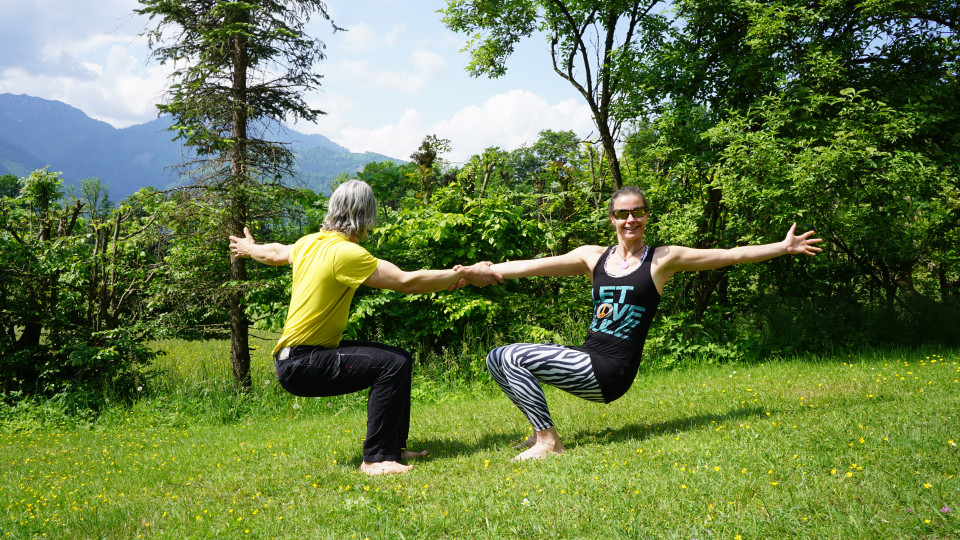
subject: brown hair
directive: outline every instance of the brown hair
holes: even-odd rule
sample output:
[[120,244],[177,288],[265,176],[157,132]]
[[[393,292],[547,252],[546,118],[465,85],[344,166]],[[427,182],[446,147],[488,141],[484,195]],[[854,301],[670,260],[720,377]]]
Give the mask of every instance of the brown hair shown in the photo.
[[640,197],[643,201],[643,206],[648,206],[648,203],[643,191],[637,187],[632,185],[628,185],[623,187],[615,192],[611,198],[608,207],[608,213],[612,216],[614,209],[614,204],[617,199],[623,196],[630,195],[634,195]]

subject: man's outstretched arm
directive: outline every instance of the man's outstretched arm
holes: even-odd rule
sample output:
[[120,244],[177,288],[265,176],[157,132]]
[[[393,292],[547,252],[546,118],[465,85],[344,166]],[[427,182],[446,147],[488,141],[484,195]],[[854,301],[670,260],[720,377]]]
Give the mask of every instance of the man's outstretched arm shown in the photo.
[[257,245],[248,228],[244,227],[244,239],[230,235],[230,250],[233,256],[239,258],[251,258],[259,262],[269,265],[276,266],[290,264],[290,260],[291,246],[277,243],[263,244],[258,244]]

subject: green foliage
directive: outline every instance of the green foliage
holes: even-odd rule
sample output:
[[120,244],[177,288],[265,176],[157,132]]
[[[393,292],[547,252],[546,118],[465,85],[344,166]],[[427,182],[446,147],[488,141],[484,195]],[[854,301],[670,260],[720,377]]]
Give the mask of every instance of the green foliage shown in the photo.
[[[279,328],[282,324],[289,296],[289,268],[250,264],[245,280],[228,280],[230,263],[226,237],[231,233],[224,225],[224,210],[219,201],[200,193],[191,196],[178,192],[173,192],[157,218],[163,221],[174,239],[166,252],[164,262],[169,271],[167,278],[154,289],[153,301],[163,336],[195,339],[225,336],[229,331],[229,293],[237,292],[247,296],[249,316],[258,328]],[[249,227],[258,241],[293,243],[299,236],[317,230],[317,205],[321,216],[323,196],[308,190],[292,190],[267,183],[256,188]]]
[[429,204],[434,189],[440,184],[439,180],[442,163],[442,155],[450,151],[450,140],[439,138],[435,135],[427,135],[418,149],[409,156],[415,166],[413,174],[420,184],[416,197],[422,200],[425,204]]
[[[521,204],[507,204],[508,198],[465,199],[461,195],[460,186],[456,183],[436,191],[431,206],[411,206],[400,211],[392,222],[379,227],[371,237],[371,252],[406,269],[429,268],[451,268],[457,264],[471,264],[478,260],[497,260],[523,257],[544,248],[542,240],[549,235],[536,220],[523,215]],[[382,336],[390,341],[416,345],[449,342],[452,332],[468,323],[489,325],[498,312],[498,305],[477,291],[467,288],[454,293],[408,296],[389,291],[363,292],[355,298],[349,333]]]
[[4,391],[50,394],[67,392],[86,407],[101,405],[105,392],[122,396],[147,376],[146,370],[155,352],[145,345],[156,329],[151,322],[150,288],[164,270],[160,264],[163,235],[151,214],[155,204],[148,193],[106,213],[107,203],[85,211],[83,202],[66,200],[59,175],[43,169],[30,174],[17,197],[0,197],[0,272],[4,273],[0,289],[0,361]]
[[[710,305],[741,313],[746,327],[762,333],[761,349],[780,350],[802,343],[830,347],[874,340],[930,340],[928,329],[956,310],[960,279],[956,248],[960,225],[957,174],[958,137],[944,122],[957,122],[957,109],[950,104],[958,89],[956,62],[960,47],[953,35],[956,15],[942,2],[885,3],[717,2],[695,0],[671,2],[675,18],[659,47],[635,50],[633,67],[636,91],[625,99],[637,110],[646,102],[653,113],[636,119],[623,160],[654,206],[650,240],[700,247],[721,247],[778,240],[792,221],[827,238],[826,254],[810,261],[780,261],[673,277],[660,310],[667,318],[682,315],[695,324],[708,324]],[[934,338],[953,342],[959,338],[951,329]]]
[[[897,300],[901,287],[913,288],[914,271],[930,249],[923,241],[949,205],[942,190],[945,178],[942,171],[924,155],[898,143],[914,135],[919,118],[911,111],[896,110],[853,90],[843,90],[839,96],[812,95],[792,103],[770,98],[747,115],[734,117],[707,133],[725,147],[716,182],[725,192],[725,201],[736,214],[741,209],[771,216],[784,211],[816,225],[821,234],[839,250],[834,260],[845,258],[860,271],[864,293],[882,293],[888,306]],[[891,224],[896,224],[897,235],[890,235]]]
[[22,189],[22,183],[20,178],[12,174],[0,175],[0,197],[16,197]]
[[[585,156],[573,133],[544,131],[536,144],[509,153],[494,147],[471,159],[456,173],[457,181],[436,189],[427,204],[414,184],[395,183],[393,192],[386,190],[388,180],[404,178],[392,165],[378,172],[396,171],[390,176],[375,176],[375,190],[389,197],[391,209],[370,239],[370,252],[405,269],[446,268],[483,260],[498,261],[552,255],[565,252],[578,245],[609,242],[609,233],[603,216],[607,197],[594,191],[596,184],[581,168]],[[563,341],[558,329],[588,309],[590,298],[589,282],[583,279],[531,278],[484,289],[467,288],[432,295],[406,296],[395,292],[360,289],[355,299],[347,336],[388,341],[417,350],[428,360],[437,354],[442,363],[443,351],[475,338],[495,345],[513,341]],[[568,342],[580,342],[583,337],[580,326]]]
[[361,172],[357,173],[357,178],[364,181],[371,186],[378,203],[378,210],[384,219],[390,219],[392,212],[399,209],[403,199],[413,199],[420,187],[416,174],[416,164],[398,164],[394,162],[385,161],[367,164]]

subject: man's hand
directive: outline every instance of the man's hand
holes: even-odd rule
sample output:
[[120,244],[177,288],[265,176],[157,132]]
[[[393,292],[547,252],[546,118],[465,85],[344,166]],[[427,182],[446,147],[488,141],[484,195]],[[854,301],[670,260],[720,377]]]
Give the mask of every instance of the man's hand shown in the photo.
[[244,238],[240,238],[235,236],[229,236],[230,242],[229,248],[233,256],[237,258],[248,258],[252,256],[253,249],[256,243],[252,235],[247,227],[244,227]]
[[277,243],[265,244],[257,244],[248,228],[244,227],[244,238],[240,238],[235,236],[229,236],[230,242],[230,251],[235,258],[251,258],[261,263],[274,266],[291,264],[290,256],[291,250],[291,246]]

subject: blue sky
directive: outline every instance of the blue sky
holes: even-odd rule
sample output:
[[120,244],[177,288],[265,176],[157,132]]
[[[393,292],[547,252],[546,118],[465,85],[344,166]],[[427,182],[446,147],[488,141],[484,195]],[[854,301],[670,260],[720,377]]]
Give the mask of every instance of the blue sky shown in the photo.
[[[443,0],[331,0],[326,3],[335,22],[349,31],[333,34],[327,21],[313,19],[308,32],[326,42],[327,59],[315,67],[324,76],[320,90],[307,94],[307,102],[328,112],[314,124],[293,126],[301,132],[322,134],[355,152],[371,151],[406,159],[429,133],[452,140],[453,151],[445,157],[456,163],[493,145],[509,150],[535,142],[540,129],[571,130],[586,138],[593,130],[589,112],[582,98],[550,68],[547,43],[537,37],[522,45],[508,64],[508,74],[497,80],[471,78],[466,74],[467,54],[461,52],[467,37],[447,31],[440,22]],[[148,21],[132,13],[139,5],[136,0],[13,0],[0,2],[0,93],[24,94],[66,102],[93,117],[121,128],[155,119],[155,106],[169,82],[167,68],[151,60],[145,39],[138,36]]]

